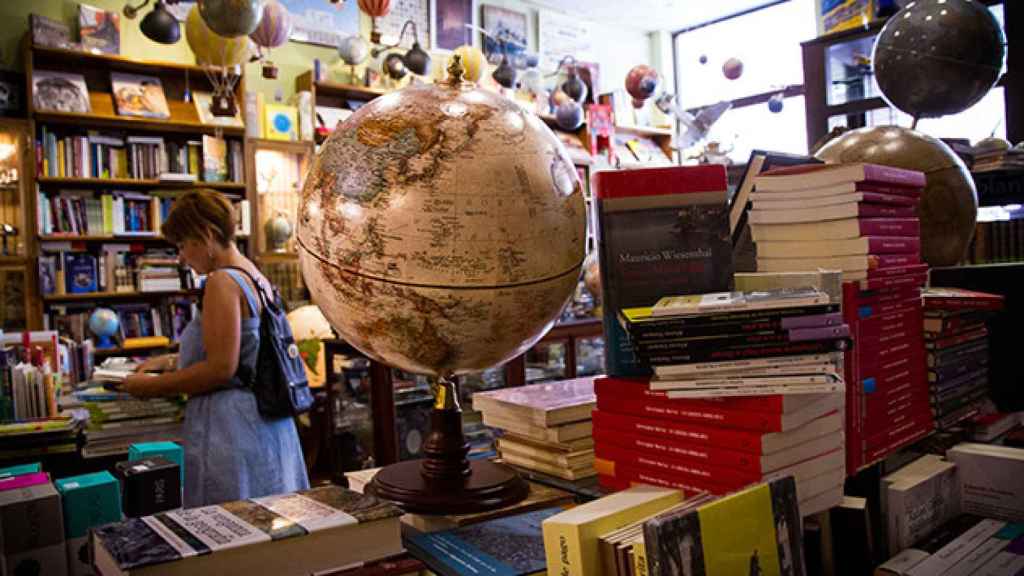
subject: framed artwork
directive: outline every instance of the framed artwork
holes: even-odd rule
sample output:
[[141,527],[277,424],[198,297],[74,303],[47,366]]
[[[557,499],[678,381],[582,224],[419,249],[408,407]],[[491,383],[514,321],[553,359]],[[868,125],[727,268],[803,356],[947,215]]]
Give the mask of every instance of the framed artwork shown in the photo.
[[37,70],[32,74],[33,91],[33,105],[36,110],[81,113],[91,113],[91,105],[89,95],[83,75],[59,72]]
[[[391,9],[387,15],[378,19],[378,28],[382,35],[382,41],[389,45],[398,41],[402,29],[406,21],[411,20],[415,23],[416,31],[422,47],[428,45],[432,32],[430,16],[430,0],[390,0]],[[412,29],[409,29],[405,37],[400,44],[403,48],[410,48],[413,43]]]
[[350,0],[334,4],[319,0],[278,0],[290,13],[293,25],[289,39],[292,41],[332,47],[336,47],[342,39],[348,36],[360,34],[360,16],[357,2]]
[[474,30],[468,25],[476,25],[474,18],[473,0],[431,0],[430,5],[431,31],[430,50],[437,50],[450,51],[462,45],[473,45]]
[[491,5],[482,5],[482,26],[489,34],[482,37],[483,52],[491,62],[499,62],[501,55],[501,48],[495,38],[500,37],[509,39],[511,43],[506,46],[509,56],[522,52],[526,52],[529,46],[529,17],[526,13]]

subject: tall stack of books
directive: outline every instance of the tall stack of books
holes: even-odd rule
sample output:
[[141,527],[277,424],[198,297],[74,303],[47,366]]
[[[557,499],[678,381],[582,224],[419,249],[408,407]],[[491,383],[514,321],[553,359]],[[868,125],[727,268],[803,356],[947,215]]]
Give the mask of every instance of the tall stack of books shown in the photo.
[[750,220],[757,251],[759,271],[798,271],[824,268],[841,270],[844,283],[843,313],[856,345],[845,358],[847,390],[846,413],[848,470],[852,472],[929,433],[934,428],[924,368],[920,288],[927,282],[927,265],[921,263],[917,207],[925,181],[924,173],[870,164],[802,165],[770,171],[757,177]]
[[978,414],[980,404],[987,396],[989,389],[988,372],[989,352],[986,320],[996,311],[1002,309],[1004,299],[1001,295],[951,288],[928,288],[923,292],[924,308],[924,333],[931,403],[938,429],[946,429]]
[[592,437],[591,413],[596,403],[593,378],[574,379],[477,393],[473,395],[473,408],[481,412],[484,425],[503,431],[497,445],[503,461],[509,464],[565,480],[574,481],[594,476],[594,441]]
[[971,167],[971,172],[984,172],[1001,170],[1010,171],[1017,171],[1024,170],[1024,149],[1019,148],[999,149],[992,149],[974,152],[973,163]]
[[830,508],[841,500],[844,468],[842,349],[846,349],[848,330],[827,294],[810,288],[765,294],[735,293],[664,299],[652,308],[623,310],[626,327],[639,353],[654,368],[653,378],[598,378],[595,383],[598,410],[594,412],[595,463],[603,487],[619,489],[638,482],[724,495],[775,474],[788,473],[795,475],[803,513],[811,514]]

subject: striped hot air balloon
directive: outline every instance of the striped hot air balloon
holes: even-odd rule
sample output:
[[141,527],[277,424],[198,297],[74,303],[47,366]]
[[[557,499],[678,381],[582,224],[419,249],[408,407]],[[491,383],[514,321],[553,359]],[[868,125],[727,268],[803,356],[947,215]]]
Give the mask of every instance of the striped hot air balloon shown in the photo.
[[258,46],[268,48],[278,47],[288,41],[292,27],[292,21],[290,13],[278,0],[267,0],[263,8],[263,12],[260,23],[250,37]]
[[473,82],[478,82],[482,76],[487,66],[486,58],[481,50],[472,46],[466,45],[458,46],[453,53],[460,55],[462,60],[462,64],[464,71],[464,79]]
[[385,16],[390,12],[391,4],[390,0],[358,0],[359,8],[368,15],[375,18]]
[[220,67],[228,67],[244,63],[248,58],[250,40],[248,36],[241,36],[230,38],[226,38],[217,34],[207,26],[200,14],[198,5],[194,5],[186,20],[186,38],[190,47],[195,54],[197,63]]

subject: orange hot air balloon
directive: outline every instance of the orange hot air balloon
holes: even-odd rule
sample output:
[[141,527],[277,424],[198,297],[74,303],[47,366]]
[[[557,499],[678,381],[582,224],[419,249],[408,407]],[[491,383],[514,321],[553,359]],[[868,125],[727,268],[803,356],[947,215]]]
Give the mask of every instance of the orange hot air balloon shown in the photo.
[[391,10],[391,0],[358,0],[358,4],[360,9],[372,18],[371,42],[375,44],[380,44],[380,33],[377,28],[377,18],[386,16]]

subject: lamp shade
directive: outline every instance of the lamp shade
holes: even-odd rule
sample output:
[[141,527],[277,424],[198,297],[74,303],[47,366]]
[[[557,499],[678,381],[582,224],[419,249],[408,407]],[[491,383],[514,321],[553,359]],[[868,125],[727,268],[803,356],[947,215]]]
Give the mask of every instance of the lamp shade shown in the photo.
[[176,44],[180,39],[181,35],[179,22],[167,9],[162,1],[157,1],[152,10],[144,17],[140,23],[140,29],[145,37],[155,42],[166,44]]
[[492,76],[497,83],[505,88],[514,88],[516,84],[516,71],[509,62],[507,55],[503,55],[502,59]]
[[408,71],[403,58],[400,54],[393,52],[387,55],[383,62],[383,71],[391,78],[395,80],[399,80],[405,77]]
[[418,42],[414,42],[412,48],[407,52],[403,58],[404,65],[408,70],[417,75],[424,75],[430,72],[431,59],[428,53],[424,51]]

